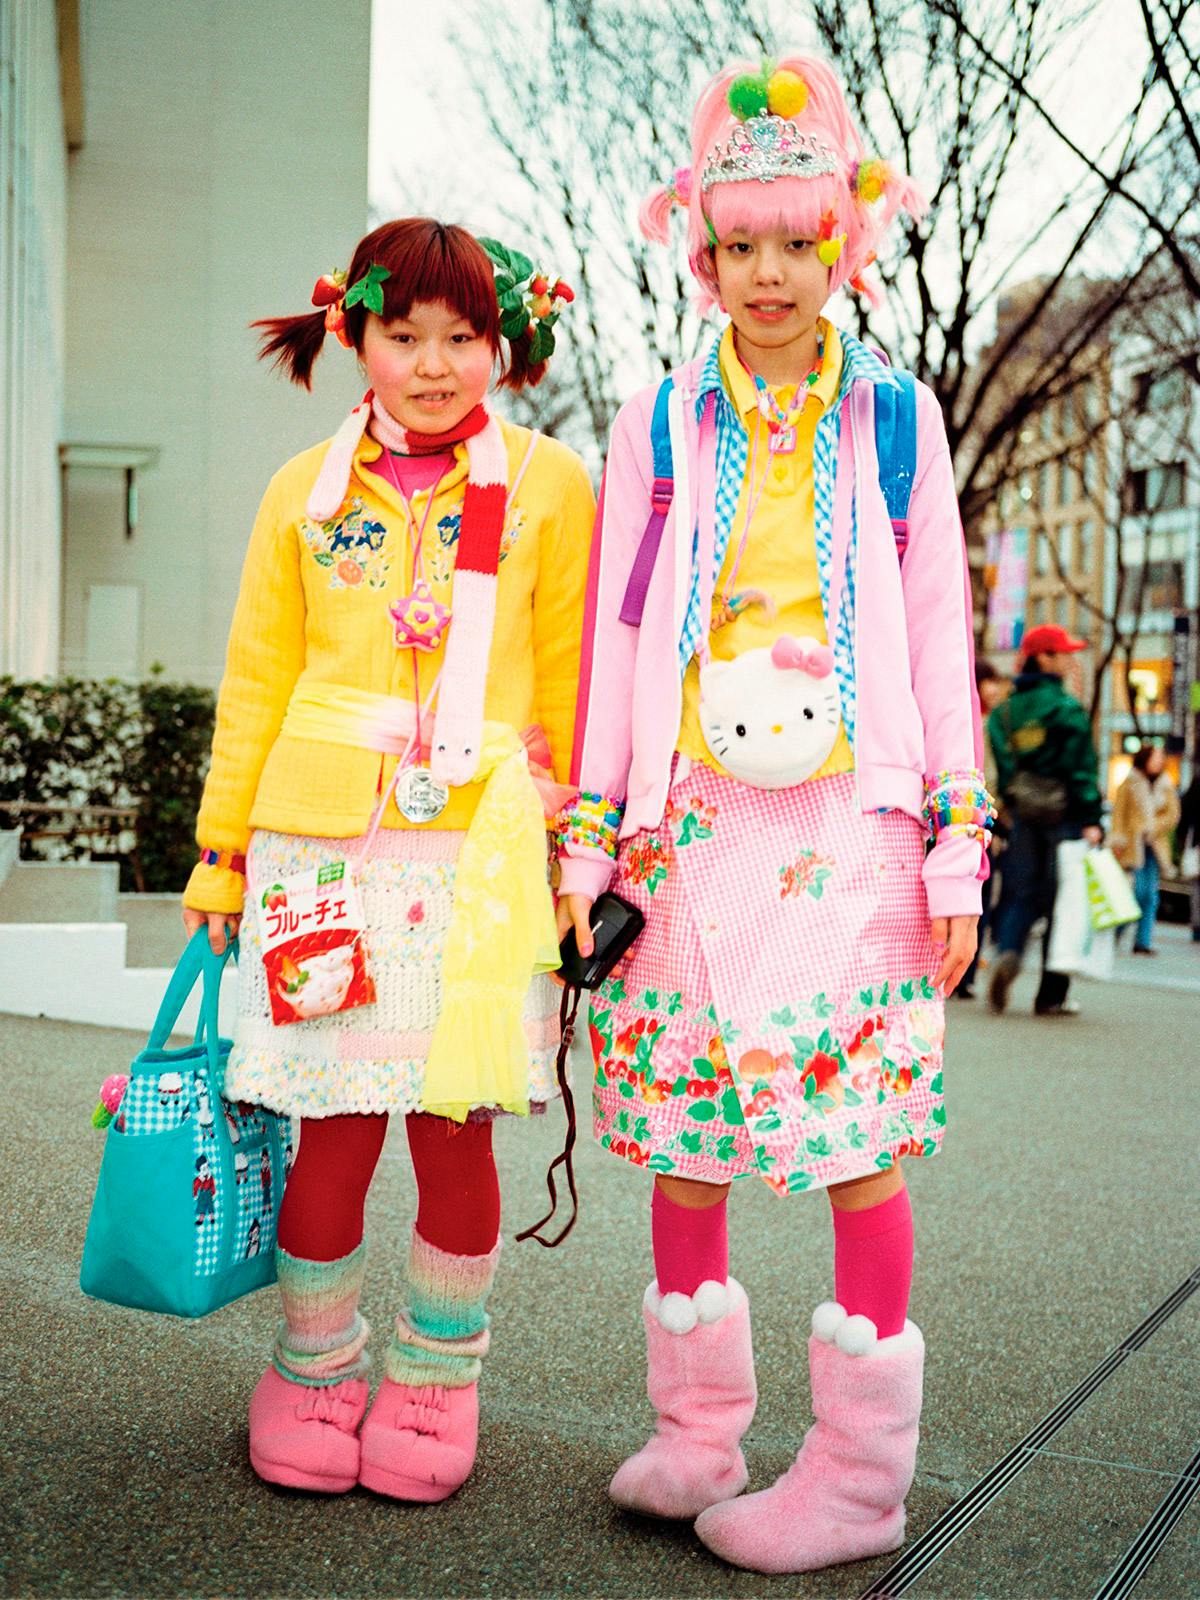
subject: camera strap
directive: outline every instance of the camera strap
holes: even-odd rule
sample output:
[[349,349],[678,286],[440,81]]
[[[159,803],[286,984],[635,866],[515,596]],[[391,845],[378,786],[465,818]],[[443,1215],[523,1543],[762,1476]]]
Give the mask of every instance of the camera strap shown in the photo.
[[[583,991],[578,985],[565,985],[560,1006],[561,1039],[556,1062],[556,1075],[566,1114],[567,1126],[563,1149],[547,1170],[547,1184],[551,1203],[549,1212],[535,1224],[515,1236],[518,1243],[531,1237],[546,1248],[556,1248],[573,1229],[578,1216],[578,1201],[573,1160],[573,1153],[577,1137],[577,1121],[574,1100],[567,1074],[567,1061]],[[567,1186],[572,1204],[572,1212],[566,1224],[555,1238],[544,1237],[541,1231],[554,1219],[558,1205],[555,1169],[564,1166]]]

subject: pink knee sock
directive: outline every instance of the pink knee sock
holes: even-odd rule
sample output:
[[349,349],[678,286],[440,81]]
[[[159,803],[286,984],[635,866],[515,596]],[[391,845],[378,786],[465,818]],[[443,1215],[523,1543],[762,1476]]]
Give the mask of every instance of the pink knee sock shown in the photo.
[[849,1314],[866,1316],[875,1324],[880,1339],[900,1333],[905,1325],[913,1267],[913,1222],[908,1189],[902,1189],[888,1200],[868,1209],[856,1211],[833,1209],[835,1248],[835,1297]]
[[707,1208],[687,1208],[671,1200],[656,1183],[652,1203],[652,1244],[658,1290],[663,1295],[674,1292],[691,1296],[702,1283],[711,1280],[724,1284],[728,1275],[727,1195]]

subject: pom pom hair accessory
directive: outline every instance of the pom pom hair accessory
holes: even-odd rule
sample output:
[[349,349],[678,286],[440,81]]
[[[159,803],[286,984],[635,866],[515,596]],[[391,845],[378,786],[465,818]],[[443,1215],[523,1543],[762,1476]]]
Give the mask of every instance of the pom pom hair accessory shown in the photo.
[[800,74],[787,69],[773,71],[766,64],[760,74],[745,74],[733,80],[728,92],[729,109],[738,120],[731,129],[727,144],[717,146],[708,156],[700,177],[703,191],[718,183],[757,179],[763,183],[779,177],[817,177],[835,173],[839,169],[833,150],[815,135],[801,132],[793,121],[808,105],[809,89]]
[[872,206],[883,196],[886,185],[893,180],[894,174],[888,163],[876,158],[856,163],[851,176],[851,186],[861,202]]
[[535,270],[531,259],[491,238],[480,238],[479,242],[493,264],[502,333],[511,343],[526,336],[531,340],[530,359],[535,363],[546,361],[555,349],[554,327],[565,305],[574,300],[574,290],[563,280]]

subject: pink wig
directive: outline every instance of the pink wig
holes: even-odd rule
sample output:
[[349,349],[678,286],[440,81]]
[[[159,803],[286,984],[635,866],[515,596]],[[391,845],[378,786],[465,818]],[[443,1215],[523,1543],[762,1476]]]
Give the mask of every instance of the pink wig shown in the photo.
[[[806,84],[809,96],[802,112],[792,118],[800,130],[821,140],[832,149],[839,171],[811,178],[792,177],[719,183],[704,192],[700,179],[706,161],[715,148],[726,143],[738,118],[727,103],[731,84],[743,74],[757,74],[762,69],[751,64],[731,66],[709,81],[697,100],[692,123],[692,164],[690,184],[679,182],[686,170],[645,199],[638,218],[645,236],[663,243],[671,204],[686,205],[688,216],[688,254],[692,272],[701,286],[703,309],[709,309],[719,296],[712,254],[712,231],[721,239],[741,230],[753,235],[777,228],[793,230],[797,236],[816,240],[822,217],[832,211],[837,232],[847,235],[841,254],[830,270],[830,293],[848,282],[877,303],[878,297],[862,278],[892,221],[900,210],[917,219],[927,207],[912,179],[879,161],[866,168],[868,156],[832,68],[816,57],[792,54],[773,63],[773,69],[795,72]],[[858,189],[860,163],[875,181],[863,186],[878,197],[872,204]]]

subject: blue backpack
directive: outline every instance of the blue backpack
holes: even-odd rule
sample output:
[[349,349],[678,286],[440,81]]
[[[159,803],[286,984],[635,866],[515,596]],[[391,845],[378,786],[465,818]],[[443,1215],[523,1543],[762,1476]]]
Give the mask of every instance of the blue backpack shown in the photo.
[[[877,384],[874,391],[876,444],[880,481],[894,533],[898,557],[902,563],[908,540],[908,513],[917,455],[916,387],[914,375],[902,369],[893,370],[899,387]],[[675,486],[668,415],[673,379],[669,374],[658,387],[651,427],[654,480],[651,495],[652,510],[629,576],[619,620],[640,627],[648,588]]]

